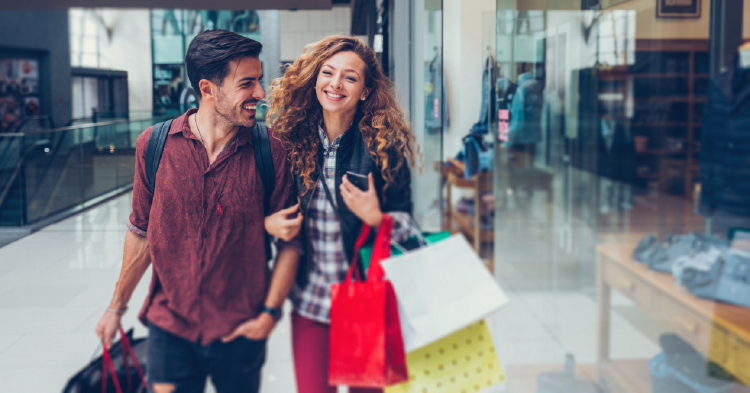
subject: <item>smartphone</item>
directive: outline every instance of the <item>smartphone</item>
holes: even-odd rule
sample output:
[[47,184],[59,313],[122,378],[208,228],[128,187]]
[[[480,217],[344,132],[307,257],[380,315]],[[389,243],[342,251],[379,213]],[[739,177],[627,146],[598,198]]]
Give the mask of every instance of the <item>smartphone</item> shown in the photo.
[[348,181],[353,184],[358,188],[363,191],[367,191],[369,182],[368,181],[368,176],[348,171],[346,173]]

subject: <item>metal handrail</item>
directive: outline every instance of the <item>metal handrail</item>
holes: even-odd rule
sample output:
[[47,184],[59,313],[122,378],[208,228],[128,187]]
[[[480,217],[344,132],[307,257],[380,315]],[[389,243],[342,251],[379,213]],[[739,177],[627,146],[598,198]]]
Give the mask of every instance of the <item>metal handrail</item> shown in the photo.
[[[97,126],[102,126],[105,132],[120,132],[115,130],[121,128],[114,125],[123,125],[130,129],[129,124],[147,122],[155,123],[178,115],[170,113],[163,113],[125,119],[116,119],[102,122],[81,124],[51,129],[36,129],[16,130],[16,132],[8,133],[0,133],[0,149],[4,150],[8,149],[15,154],[0,151],[0,159],[5,158],[7,169],[0,180],[0,206],[7,200],[14,180],[23,175],[21,166],[31,162],[28,155],[40,147],[38,139],[45,139],[45,152],[56,152],[61,151],[58,145],[64,140],[69,140],[67,132],[76,134],[90,130],[97,130]],[[44,184],[53,185],[52,189],[60,188],[47,181],[57,178],[58,182],[63,180],[62,176],[50,172],[55,161],[37,161],[37,167],[35,167],[36,185],[35,191],[23,189],[30,194],[23,197],[24,204],[29,202],[25,198],[41,198],[37,194]],[[33,220],[37,221],[49,215],[49,207],[42,209],[43,213],[35,215]],[[76,142],[69,139],[70,143],[78,144],[86,142],[84,140]],[[21,218],[20,225],[24,226],[25,216]],[[84,205],[88,202],[84,200],[82,205],[74,205],[79,207]],[[14,149],[19,149],[17,157]],[[95,134],[103,129],[99,129],[93,133]],[[79,150],[78,154],[82,154],[83,150]],[[55,157],[63,157],[55,153]],[[131,129],[125,133],[132,133]],[[93,198],[102,196],[98,194]],[[41,213],[39,208],[36,213]]]
[[[145,120],[161,118],[170,116],[170,114],[167,113],[159,115],[153,115],[150,117],[146,117],[142,119],[118,119],[107,121],[92,123],[87,123],[69,126],[50,129],[35,130],[35,131],[20,132],[0,133],[0,137],[13,137],[26,136],[59,132],[93,127],[104,126],[127,123],[135,121],[145,121]],[[179,115],[175,115],[176,118]]]

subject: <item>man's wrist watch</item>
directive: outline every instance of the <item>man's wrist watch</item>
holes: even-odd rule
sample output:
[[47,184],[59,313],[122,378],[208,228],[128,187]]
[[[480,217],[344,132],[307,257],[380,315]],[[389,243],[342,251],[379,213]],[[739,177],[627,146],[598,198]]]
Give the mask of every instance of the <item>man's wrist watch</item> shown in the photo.
[[266,313],[270,315],[275,321],[279,321],[281,319],[282,313],[282,309],[280,308],[273,308],[265,306],[261,309],[261,313]]

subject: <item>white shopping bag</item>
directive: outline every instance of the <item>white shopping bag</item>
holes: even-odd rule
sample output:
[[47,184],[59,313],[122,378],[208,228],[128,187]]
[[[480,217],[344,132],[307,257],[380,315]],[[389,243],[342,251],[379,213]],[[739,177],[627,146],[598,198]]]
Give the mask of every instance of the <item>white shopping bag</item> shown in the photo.
[[454,235],[447,239],[413,251],[383,261],[382,265],[386,272],[386,279],[390,280],[395,290],[398,301],[399,313],[406,351],[410,352],[435,341],[491,314],[508,302],[507,297],[494,278],[486,268],[477,254],[461,235]]

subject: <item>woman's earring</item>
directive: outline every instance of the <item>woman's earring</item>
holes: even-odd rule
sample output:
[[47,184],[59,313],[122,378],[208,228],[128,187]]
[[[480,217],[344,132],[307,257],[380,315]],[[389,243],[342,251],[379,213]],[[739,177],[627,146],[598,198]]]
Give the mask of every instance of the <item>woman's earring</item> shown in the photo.
[[361,101],[365,101],[366,97],[362,97],[361,100]]

